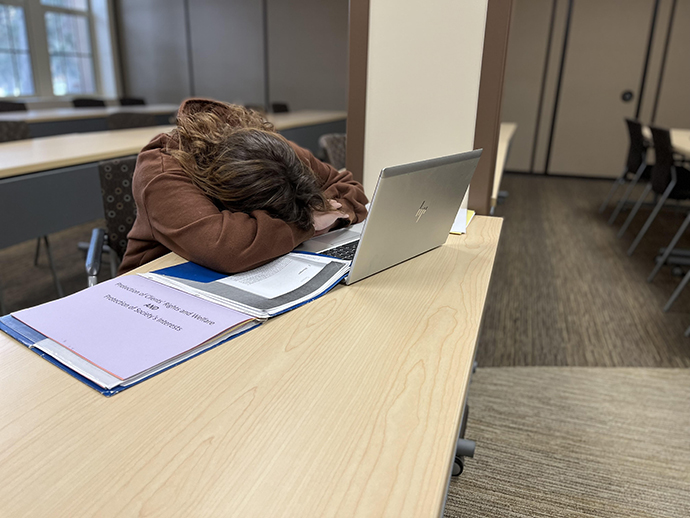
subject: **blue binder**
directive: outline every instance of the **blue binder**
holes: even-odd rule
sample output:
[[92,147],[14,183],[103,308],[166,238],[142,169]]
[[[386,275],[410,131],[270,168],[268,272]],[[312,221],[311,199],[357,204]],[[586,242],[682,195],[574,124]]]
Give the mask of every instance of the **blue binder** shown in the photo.
[[136,382],[126,386],[119,386],[108,389],[103,388],[39,349],[33,347],[34,344],[47,338],[30,327],[24,324],[10,315],[6,315],[0,318],[0,329],[7,334],[24,345],[37,354],[62,370],[93,389],[108,397],[118,393],[172,368],[216,347],[232,339],[242,335],[260,325],[261,321],[256,321],[255,325],[249,327],[243,331],[205,349],[203,349],[189,357],[171,365]]

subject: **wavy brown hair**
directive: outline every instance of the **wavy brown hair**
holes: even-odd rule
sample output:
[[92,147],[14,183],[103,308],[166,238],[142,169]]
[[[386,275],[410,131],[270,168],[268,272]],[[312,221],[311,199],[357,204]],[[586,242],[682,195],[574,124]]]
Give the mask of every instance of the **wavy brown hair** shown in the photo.
[[300,229],[307,230],[313,225],[313,212],[331,210],[324,196],[318,179],[309,166],[301,160],[285,138],[275,132],[274,127],[259,114],[240,106],[214,103],[201,109],[195,106],[178,116],[177,127],[172,133],[172,140],[166,151],[180,162],[183,170],[199,188],[217,204],[232,211],[249,213],[255,210],[264,210],[272,216],[294,224]]

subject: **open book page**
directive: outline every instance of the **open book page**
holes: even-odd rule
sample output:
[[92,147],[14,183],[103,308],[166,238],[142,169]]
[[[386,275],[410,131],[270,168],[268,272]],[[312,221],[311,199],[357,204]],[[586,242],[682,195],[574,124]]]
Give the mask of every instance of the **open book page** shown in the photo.
[[229,276],[213,272],[200,266],[186,263],[143,275],[149,278],[218,304],[233,308],[259,318],[266,318],[291,309],[326,292],[344,277],[349,270],[349,262],[333,258],[302,253],[291,253],[254,270]]
[[[219,337],[227,335],[254,320],[251,316],[196,298],[136,275],[119,277],[55,301],[14,313],[12,316],[101,370],[120,380],[127,380],[184,354]],[[51,355],[57,354],[55,349],[43,344]],[[71,356],[64,361],[77,362]]]
[[218,282],[237,288],[244,291],[249,291],[267,299],[274,299],[280,296],[298,289],[319,274],[324,266],[324,262],[306,256],[297,261],[287,255],[258,268],[221,279]]

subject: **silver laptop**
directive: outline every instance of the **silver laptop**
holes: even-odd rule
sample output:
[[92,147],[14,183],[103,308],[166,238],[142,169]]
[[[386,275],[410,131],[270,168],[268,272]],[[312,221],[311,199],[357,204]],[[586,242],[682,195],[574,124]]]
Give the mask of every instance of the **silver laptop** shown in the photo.
[[473,151],[386,168],[381,171],[371,202],[368,217],[364,222],[345,229],[335,231],[306,241],[297,250],[332,256],[353,261],[345,283],[350,284],[444,244],[454,221],[482,153],[481,149]]

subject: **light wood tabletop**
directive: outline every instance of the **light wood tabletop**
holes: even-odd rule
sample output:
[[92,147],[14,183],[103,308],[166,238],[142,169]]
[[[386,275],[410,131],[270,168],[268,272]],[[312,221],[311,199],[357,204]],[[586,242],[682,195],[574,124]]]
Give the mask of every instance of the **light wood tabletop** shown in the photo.
[[[685,155],[690,156],[690,129],[674,128],[670,128],[671,142],[675,150]],[[652,137],[652,133],[648,126],[644,125],[643,124],[642,129],[643,136],[651,141]]]
[[[502,220],[477,215],[465,236],[449,236],[446,245],[350,286],[340,286],[314,302],[273,319],[246,334],[108,399],[98,394],[0,332],[0,424],[0,516],[126,516],[357,517],[423,517],[441,515]],[[168,255],[147,267],[168,265],[180,260]]]
[[[136,154],[156,135],[172,130],[175,126],[156,126],[141,128],[84,133],[76,133],[9,142],[0,144],[0,179],[34,172],[42,171]],[[330,111],[303,111],[289,113],[271,114],[267,117],[275,126],[277,130],[281,130],[340,120],[346,118],[346,112]]]
[[274,124],[277,130],[282,130],[337,121],[346,119],[347,115],[347,111],[300,110],[302,111],[288,112],[282,113],[268,114],[267,119]]
[[156,126],[141,128],[85,133],[77,133],[30,139],[0,144],[0,179],[28,173],[42,171],[136,154],[156,135],[171,130],[175,126]]
[[[45,109],[11,112],[0,113],[0,121],[25,121],[29,123],[97,118],[103,118],[115,113],[138,113],[155,114],[176,113],[179,105],[169,104],[159,104],[157,105],[133,106],[114,106],[99,108],[63,108]],[[300,110],[298,111],[272,114],[268,114],[267,118],[276,125],[279,130],[346,119],[347,111],[309,110]]]
[[517,128],[517,123],[509,122],[501,122],[500,128],[497,152],[496,166],[494,176],[491,200],[491,206],[495,207],[498,200],[498,195],[507,157],[509,150],[512,138]]
[[171,104],[154,104],[152,105],[115,106],[88,108],[77,108],[71,107],[8,112],[0,113],[0,121],[24,121],[30,123],[85,119],[94,118],[103,118],[115,113],[134,113],[157,114],[176,113],[179,105]]
[[690,156],[690,129],[670,129],[672,145],[675,149],[685,155]]

